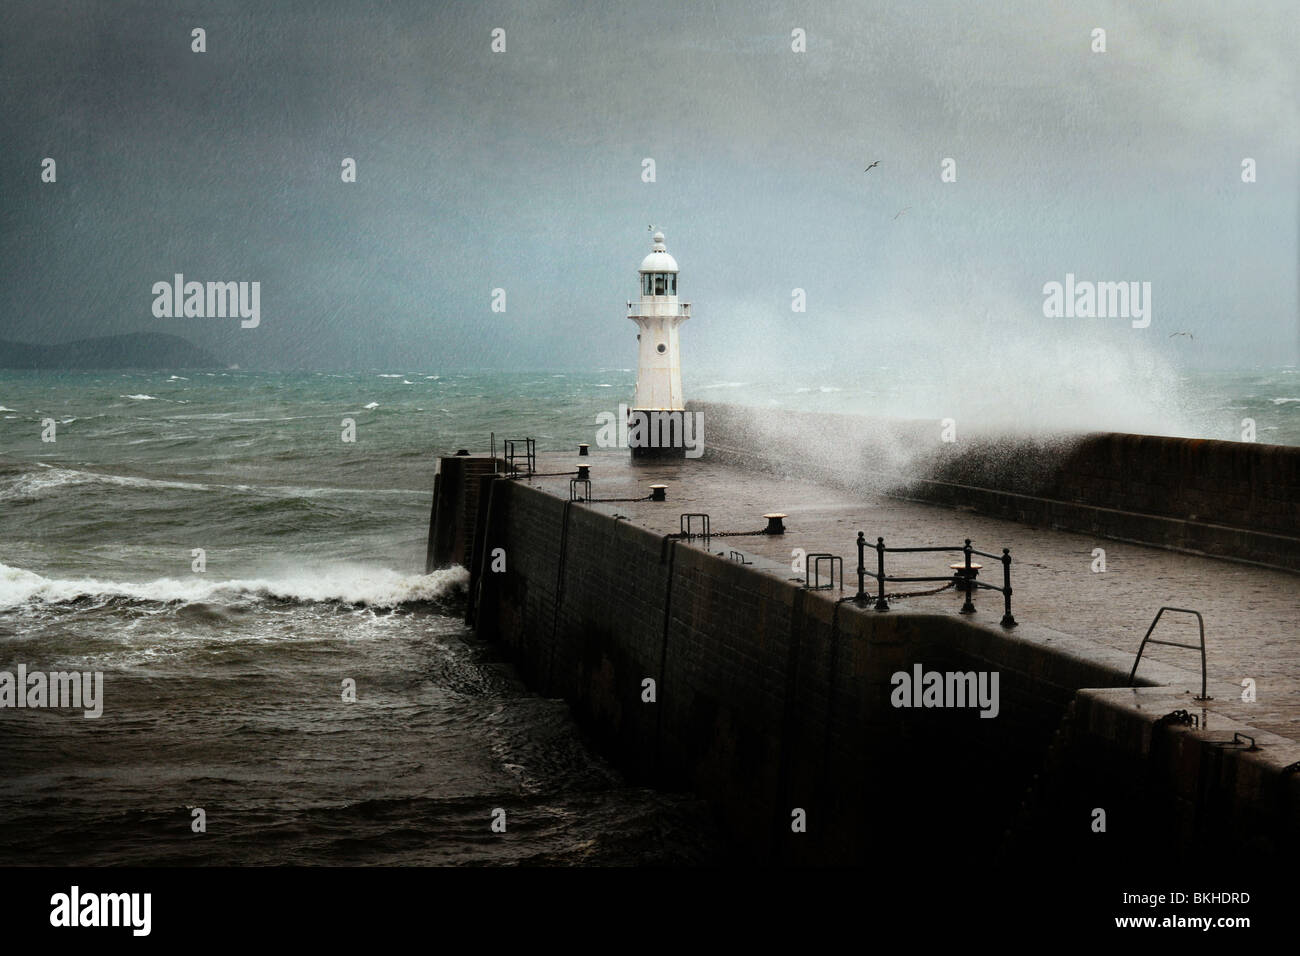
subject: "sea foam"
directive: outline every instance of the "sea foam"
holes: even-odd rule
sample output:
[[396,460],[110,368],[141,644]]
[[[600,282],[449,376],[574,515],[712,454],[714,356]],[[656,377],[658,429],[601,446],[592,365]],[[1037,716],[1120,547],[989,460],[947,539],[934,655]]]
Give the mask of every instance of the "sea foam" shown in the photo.
[[350,565],[288,571],[282,576],[211,581],[200,575],[184,579],[162,578],[144,582],[119,582],[88,578],[59,579],[46,577],[24,569],[0,564],[0,610],[30,603],[63,603],[86,599],[122,599],[152,603],[227,603],[266,599],[308,602],[328,602],[384,608],[437,600],[465,586],[469,572],[458,566],[425,574],[409,574],[390,569]]

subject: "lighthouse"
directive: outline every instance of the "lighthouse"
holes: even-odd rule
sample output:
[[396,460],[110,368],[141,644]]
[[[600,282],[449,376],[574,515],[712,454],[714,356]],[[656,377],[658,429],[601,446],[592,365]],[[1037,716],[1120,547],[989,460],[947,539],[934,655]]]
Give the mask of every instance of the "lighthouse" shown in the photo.
[[628,302],[628,316],[638,327],[638,370],[634,400],[629,416],[629,442],[633,457],[681,457],[684,453],[685,408],[681,382],[679,328],[690,316],[690,304],[678,301],[678,262],[666,251],[663,232],[655,232],[652,249],[639,267],[640,294],[639,303]]

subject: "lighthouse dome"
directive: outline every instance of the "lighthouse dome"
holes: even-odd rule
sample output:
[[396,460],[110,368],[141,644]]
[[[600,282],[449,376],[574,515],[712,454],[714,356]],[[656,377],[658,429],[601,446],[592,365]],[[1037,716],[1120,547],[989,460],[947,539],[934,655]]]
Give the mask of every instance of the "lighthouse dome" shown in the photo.
[[662,232],[656,232],[653,237],[653,243],[652,252],[644,258],[638,271],[642,273],[675,273],[679,271],[676,261],[666,250],[664,243],[664,236]]

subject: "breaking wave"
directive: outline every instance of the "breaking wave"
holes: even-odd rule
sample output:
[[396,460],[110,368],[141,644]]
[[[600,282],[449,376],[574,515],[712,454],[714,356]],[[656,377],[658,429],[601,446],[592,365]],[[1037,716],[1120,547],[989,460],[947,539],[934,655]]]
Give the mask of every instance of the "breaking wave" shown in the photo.
[[30,603],[54,604],[88,600],[123,600],[150,603],[190,603],[217,604],[264,600],[296,601],[305,603],[326,602],[380,608],[394,608],[409,604],[440,601],[463,589],[468,581],[468,572],[459,566],[416,576],[389,569],[350,565],[298,570],[277,577],[210,581],[196,575],[194,579],[162,578],[145,582],[115,582],[92,578],[52,579],[24,569],[0,564],[0,610]]

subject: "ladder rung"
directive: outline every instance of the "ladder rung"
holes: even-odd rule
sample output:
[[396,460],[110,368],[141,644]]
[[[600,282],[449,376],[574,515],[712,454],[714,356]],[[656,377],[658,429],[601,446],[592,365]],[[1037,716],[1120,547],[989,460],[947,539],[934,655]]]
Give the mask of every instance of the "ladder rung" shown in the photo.
[[1148,639],[1146,643],[1189,649],[1200,650],[1200,645],[1192,645],[1175,642],[1170,642],[1154,639]]

